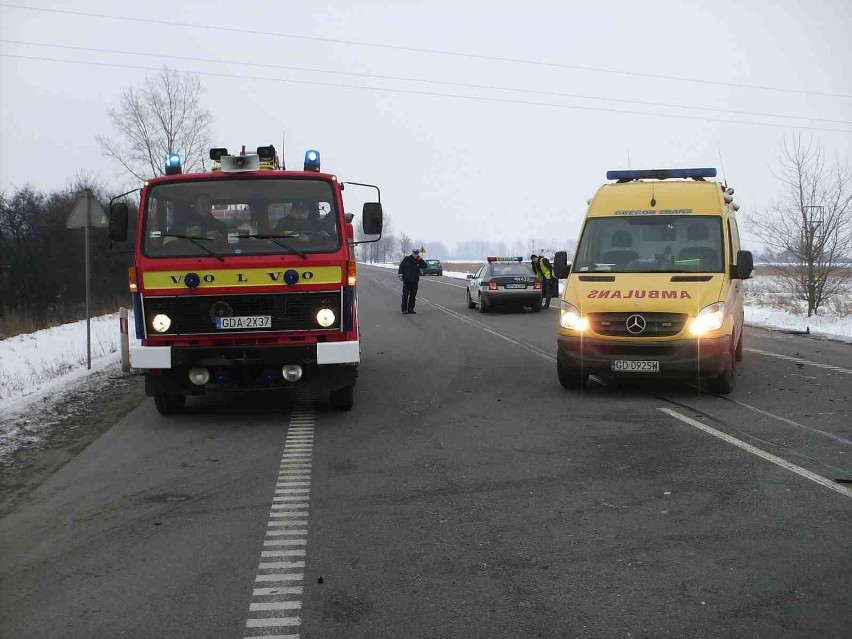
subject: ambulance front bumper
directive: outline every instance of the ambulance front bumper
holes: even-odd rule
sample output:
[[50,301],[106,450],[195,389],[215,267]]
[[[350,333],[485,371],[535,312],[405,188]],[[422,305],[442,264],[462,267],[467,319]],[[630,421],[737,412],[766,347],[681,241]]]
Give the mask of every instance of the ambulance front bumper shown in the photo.
[[[730,363],[731,336],[702,339],[687,339],[653,342],[633,342],[596,339],[560,335],[558,339],[558,357],[561,366],[567,370],[602,376],[623,377],[687,378],[691,376],[712,377],[721,374]],[[629,372],[616,369],[616,362],[658,362],[658,372]]]

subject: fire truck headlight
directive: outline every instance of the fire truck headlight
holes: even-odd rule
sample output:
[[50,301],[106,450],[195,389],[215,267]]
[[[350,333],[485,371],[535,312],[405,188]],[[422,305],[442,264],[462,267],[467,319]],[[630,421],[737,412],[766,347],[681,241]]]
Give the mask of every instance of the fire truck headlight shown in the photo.
[[581,316],[579,310],[571,304],[563,300],[561,303],[560,316],[560,323],[563,328],[574,330],[582,332],[588,329],[588,319]]
[[206,384],[210,379],[210,372],[207,368],[201,367],[190,369],[188,376],[192,384],[200,386]]
[[164,333],[168,331],[171,325],[171,320],[169,316],[165,314],[157,314],[151,319],[150,324],[154,331],[160,333]]
[[327,308],[319,310],[316,316],[316,320],[319,325],[325,328],[329,327],[334,324],[336,317],[334,311]]
[[725,319],[725,302],[717,302],[702,309],[692,323],[690,327],[690,334],[699,336],[720,329],[724,323]]

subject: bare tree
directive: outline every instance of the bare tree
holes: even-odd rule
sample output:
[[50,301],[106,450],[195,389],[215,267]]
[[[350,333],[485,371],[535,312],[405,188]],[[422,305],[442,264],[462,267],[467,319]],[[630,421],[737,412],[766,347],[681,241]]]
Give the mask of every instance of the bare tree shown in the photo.
[[412,243],[412,238],[407,234],[401,232],[397,239],[398,239],[398,246],[400,254],[403,256],[407,255],[411,247]]
[[113,126],[117,132],[117,138],[96,137],[106,155],[115,159],[131,174],[140,180],[165,173],[163,159],[166,153],[179,153],[185,171],[193,171],[202,167],[205,153],[210,145],[211,112],[202,108],[200,99],[202,88],[199,78],[195,75],[170,70],[164,67],[158,75],[146,77],[144,85],[140,89],[129,88],[123,92],[119,109],[109,109],[108,113]]
[[750,217],[752,231],[770,250],[788,256],[787,261],[776,266],[792,294],[807,304],[809,317],[817,312],[831,297],[847,290],[849,283],[849,271],[847,262],[852,256],[852,172],[846,161],[827,162],[822,144],[811,139],[805,142],[797,135],[791,140],[785,140],[778,158],[778,176],[784,187],[784,194],[770,208]]

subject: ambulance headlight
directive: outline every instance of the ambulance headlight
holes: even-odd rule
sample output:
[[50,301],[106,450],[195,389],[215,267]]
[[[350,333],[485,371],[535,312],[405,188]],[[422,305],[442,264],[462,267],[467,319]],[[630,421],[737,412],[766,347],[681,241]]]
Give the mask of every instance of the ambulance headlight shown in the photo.
[[324,309],[319,310],[316,316],[316,320],[319,325],[325,328],[332,326],[334,323],[336,318],[335,314],[333,310],[326,308],[322,308]]
[[150,323],[151,327],[155,332],[160,333],[164,333],[168,331],[171,325],[171,320],[169,316],[165,314],[157,314],[151,319]]
[[720,329],[724,323],[725,317],[725,302],[718,302],[708,306],[701,310],[690,326],[690,334],[699,336]]
[[577,331],[582,332],[588,329],[588,319],[581,316],[579,310],[571,304],[563,300],[561,303],[560,316],[560,325],[564,328]]

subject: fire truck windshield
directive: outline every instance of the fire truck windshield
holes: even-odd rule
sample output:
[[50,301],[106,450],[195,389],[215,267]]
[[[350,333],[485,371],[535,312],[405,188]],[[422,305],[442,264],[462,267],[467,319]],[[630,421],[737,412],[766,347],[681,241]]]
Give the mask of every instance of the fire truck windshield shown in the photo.
[[200,180],[154,185],[149,189],[145,206],[143,253],[150,257],[178,257],[212,255],[220,258],[234,255],[295,254],[325,253],[337,251],[341,245],[341,233],[332,185],[323,179],[243,179]]

